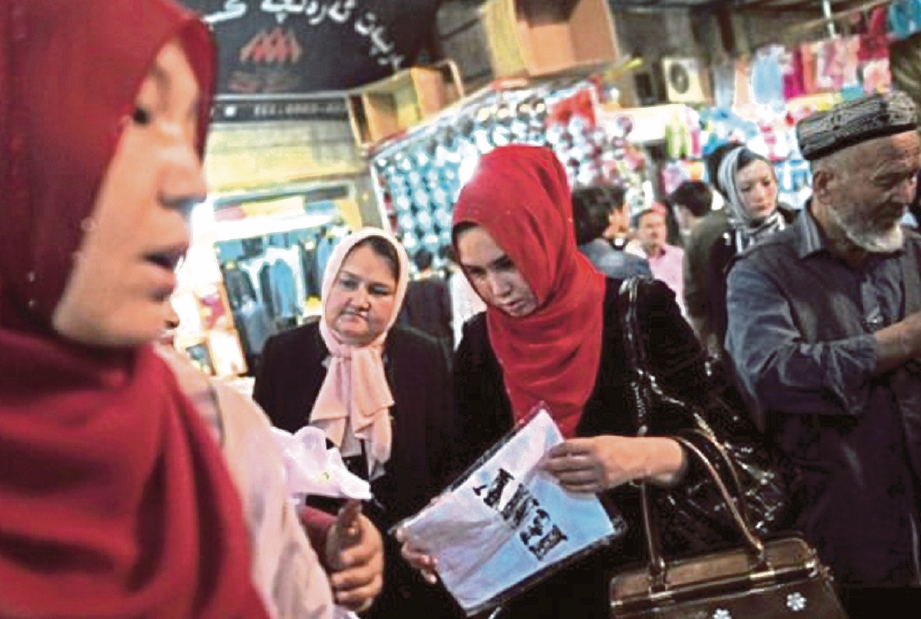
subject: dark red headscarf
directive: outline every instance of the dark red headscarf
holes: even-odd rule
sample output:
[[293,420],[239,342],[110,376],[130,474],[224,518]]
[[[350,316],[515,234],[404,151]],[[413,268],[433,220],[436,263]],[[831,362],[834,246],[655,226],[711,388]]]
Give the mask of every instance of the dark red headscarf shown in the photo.
[[553,152],[541,147],[513,145],[499,148],[482,157],[473,176],[461,192],[454,210],[453,223],[471,222],[484,228],[512,260],[538,298],[538,309],[528,316],[515,318],[488,306],[487,315],[490,341],[503,369],[505,382],[516,419],[521,419],[540,401],[547,402],[564,436],[573,437],[583,408],[593,389],[597,376],[601,351],[603,315],[604,279],[579,252],[575,243],[570,191],[564,170]]
[[170,0],[8,0],[0,3],[0,584],[0,616],[149,617],[266,617],[266,611],[251,582],[248,537],[239,497],[214,440],[164,362],[147,346],[125,350],[97,350],[67,342],[51,330],[51,317],[72,269],[72,256],[82,239],[81,222],[88,216],[141,83],[162,46],[175,37],[182,43],[203,91],[199,148],[203,149],[214,83],[214,48],[209,32],[199,20]]

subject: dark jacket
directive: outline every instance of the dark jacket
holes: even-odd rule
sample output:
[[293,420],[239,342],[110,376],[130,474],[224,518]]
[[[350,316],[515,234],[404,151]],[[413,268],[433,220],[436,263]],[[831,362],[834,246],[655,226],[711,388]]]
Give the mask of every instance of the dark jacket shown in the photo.
[[453,338],[452,323],[452,310],[450,294],[447,282],[439,276],[432,276],[423,279],[412,281],[408,285],[404,301],[399,316],[399,322],[404,325],[412,327],[439,339]]
[[[451,383],[444,354],[439,344],[430,337],[416,330],[395,325],[387,336],[383,355],[386,374],[395,403],[391,410],[393,438],[391,458],[385,465],[385,474],[372,482],[372,492],[384,510],[367,507],[365,512],[377,525],[385,539],[387,570],[385,574],[385,591],[372,612],[373,617],[405,616],[406,609],[442,608],[450,612],[450,605],[439,591],[424,584],[399,556],[399,550],[386,531],[402,519],[417,512],[450,481],[447,477],[453,469],[452,448],[456,443],[451,398]],[[308,423],[310,413],[326,374],[323,363],[329,353],[320,335],[318,320],[269,338],[263,353],[263,363],[255,383],[254,398],[264,409],[275,426],[290,432],[296,431]]]
[[[685,299],[687,310],[691,317],[704,319],[704,331],[714,336],[719,347],[723,349],[728,321],[726,310],[726,283],[727,269],[737,253],[732,226],[729,222],[726,208],[707,214],[692,234],[686,249],[685,260]],[[786,223],[791,224],[799,212],[781,204],[779,208]]]
[[[839,583],[868,586],[906,586],[916,581],[917,525],[921,522],[919,476],[921,472],[921,379],[916,361],[881,375],[875,374],[874,330],[902,320],[907,314],[921,310],[921,236],[906,231],[905,250],[895,255],[880,254],[858,268],[852,268],[829,253],[810,216],[804,212],[796,224],[742,253],[732,267],[730,300],[734,310],[747,319],[732,322],[729,350],[749,393],[758,401],[769,435],[801,469],[807,496],[798,524],[832,570]],[[881,273],[897,273],[892,281],[877,279]],[[854,352],[867,347],[865,358]]]
[[[509,617],[607,617],[607,587],[613,568],[642,561],[642,531],[636,487],[627,485],[605,494],[604,500],[610,500],[626,519],[630,528],[626,537],[610,548],[594,553],[512,602]],[[510,402],[506,394],[502,369],[491,347],[484,314],[479,314],[465,325],[463,337],[455,358],[455,401],[458,417],[463,422],[461,443],[468,449],[465,460],[470,462],[513,427],[513,420]],[[679,395],[693,402],[703,402],[707,390],[702,351],[692,331],[681,315],[672,292],[661,282],[650,282],[644,286],[639,313],[650,353],[650,365],[666,392]],[[617,299],[620,281],[608,279],[604,304],[603,347],[594,390],[586,404],[577,429],[579,436],[609,434],[635,435],[637,430],[632,410],[625,393],[625,362]],[[689,419],[657,415],[653,421],[653,434],[671,434],[689,426]]]

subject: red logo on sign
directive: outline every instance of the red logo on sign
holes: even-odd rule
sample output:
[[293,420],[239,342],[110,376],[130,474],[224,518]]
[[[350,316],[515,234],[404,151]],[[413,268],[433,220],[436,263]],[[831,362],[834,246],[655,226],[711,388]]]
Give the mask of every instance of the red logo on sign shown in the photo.
[[292,30],[283,31],[281,27],[276,27],[270,32],[262,30],[253,37],[240,51],[240,62],[251,62],[259,64],[296,63],[300,58],[303,51]]

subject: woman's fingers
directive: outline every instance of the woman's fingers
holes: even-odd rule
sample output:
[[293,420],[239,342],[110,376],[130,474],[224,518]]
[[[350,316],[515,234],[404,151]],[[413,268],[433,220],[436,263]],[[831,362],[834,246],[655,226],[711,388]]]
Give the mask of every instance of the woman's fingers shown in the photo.
[[361,589],[367,587],[380,578],[380,571],[377,567],[366,564],[360,564],[358,566],[338,572],[330,576],[330,583],[336,592],[347,592]]
[[336,526],[343,526],[347,532],[345,537],[350,537],[350,545],[340,549],[336,556],[339,569],[330,576],[330,581],[337,603],[355,611],[366,610],[380,592],[383,584],[383,544],[380,534],[371,522],[355,508],[346,506],[341,513]]
[[420,549],[414,548],[408,540],[405,530],[401,528],[396,531],[395,536],[398,541],[402,542],[401,549],[401,555],[412,567],[420,572],[426,582],[433,585],[437,582],[437,575],[435,571],[437,567],[437,562],[435,558],[427,554]]
[[592,469],[596,468],[596,463],[591,457],[584,455],[565,455],[561,456],[552,456],[544,459],[543,468],[556,475],[569,471],[576,471]]
[[370,607],[373,601],[382,588],[382,579],[379,575],[366,584],[350,587],[346,587],[334,588],[335,599],[338,604],[356,612],[360,612],[366,610]]
[[600,476],[598,472],[593,469],[580,469],[582,470],[564,471],[555,475],[556,479],[561,483],[566,484],[593,483],[597,483]]
[[423,577],[428,584],[433,585],[437,584],[438,580],[437,574],[426,570],[422,572]]
[[548,451],[548,457],[544,460],[543,468],[553,475],[563,488],[571,492],[594,493],[603,491],[607,486],[606,473],[604,464],[600,462],[596,450],[596,441],[592,439],[571,439],[555,446]]
[[568,456],[574,456],[588,454],[592,453],[593,449],[592,447],[593,443],[592,439],[588,438],[577,438],[565,441],[552,447],[548,451],[548,455],[552,458],[556,458]]
[[605,488],[603,485],[597,482],[568,484],[561,482],[561,486],[566,490],[573,493],[597,493],[602,492]]
[[410,548],[405,545],[401,549],[401,554],[406,561],[413,567],[422,571],[426,570],[431,571],[435,570],[437,566],[437,562],[435,558],[421,551]]

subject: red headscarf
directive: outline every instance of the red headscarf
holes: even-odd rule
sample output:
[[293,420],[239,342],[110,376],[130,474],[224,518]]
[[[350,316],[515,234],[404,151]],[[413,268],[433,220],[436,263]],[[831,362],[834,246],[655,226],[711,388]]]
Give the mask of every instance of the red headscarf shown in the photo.
[[203,91],[199,148],[203,147],[214,82],[214,47],[205,25],[170,0],[6,0],[0,7],[0,380],[0,616],[157,617],[266,617],[266,611],[251,582],[248,540],[241,503],[214,440],[164,362],[147,346],[119,351],[87,348],[65,341],[51,330],[51,318],[71,271],[72,255],[82,241],[81,222],[90,215],[101,180],[114,154],[122,121],[131,112],[138,89],[163,44],[176,37],[181,41]]
[[595,385],[601,352],[603,316],[604,279],[578,251],[575,243],[570,191],[564,170],[552,151],[539,147],[514,145],[499,148],[482,157],[472,178],[461,192],[454,210],[453,224],[469,222],[484,228],[510,258],[534,292],[538,302],[538,310],[525,317],[510,317],[494,307],[488,307],[487,314],[490,341],[504,372],[504,379],[516,419],[521,419],[540,401],[547,402],[564,436],[573,437],[583,408]]

